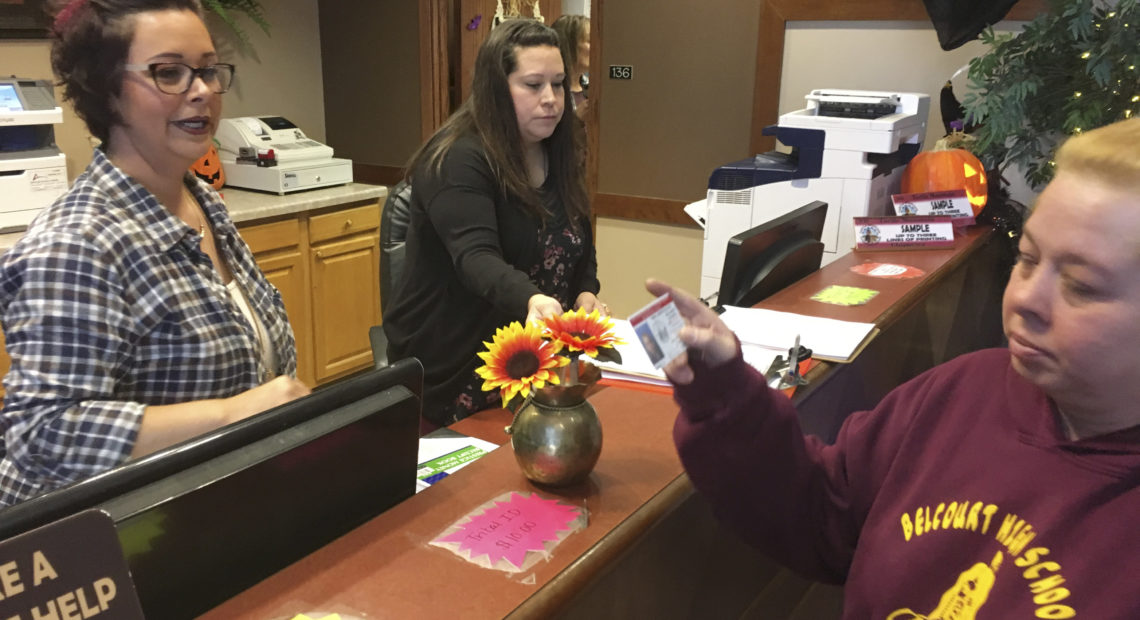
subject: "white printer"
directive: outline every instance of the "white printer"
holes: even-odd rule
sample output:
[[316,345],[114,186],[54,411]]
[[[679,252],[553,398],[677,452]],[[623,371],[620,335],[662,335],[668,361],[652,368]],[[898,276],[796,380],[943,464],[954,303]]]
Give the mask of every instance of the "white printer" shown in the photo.
[[333,157],[333,148],[309,138],[293,123],[281,116],[222,118],[215,136],[219,146],[219,156],[226,178],[226,185],[281,194],[296,191],[349,183],[353,180],[351,160]]
[[66,159],[55,144],[54,125],[62,122],[62,109],[55,103],[51,81],[10,77],[0,79],[0,232],[23,230],[39,212],[68,190]]
[[727,243],[733,236],[781,216],[816,199],[829,204],[823,236],[825,265],[846,253],[854,246],[853,217],[892,214],[890,196],[897,192],[904,167],[921,149],[929,113],[928,94],[824,89],[814,90],[806,96],[807,108],[781,115],[777,125],[764,128],[763,135],[774,135],[791,153],[773,151],[719,167],[710,177],[704,211],[689,214],[705,226],[701,274],[700,296],[707,298],[718,291]]

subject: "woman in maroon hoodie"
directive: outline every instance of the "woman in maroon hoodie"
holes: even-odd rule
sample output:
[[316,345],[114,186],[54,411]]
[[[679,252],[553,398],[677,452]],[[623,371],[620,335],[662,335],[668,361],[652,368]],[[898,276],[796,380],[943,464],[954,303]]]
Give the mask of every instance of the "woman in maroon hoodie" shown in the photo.
[[802,574],[845,585],[845,618],[1140,618],[1140,592],[1132,579],[1140,570],[1140,530],[1131,522],[1140,512],[1140,201],[1140,118],[1090,131],[1068,141],[1056,155],[1057,174],[1039,198],[1020,241],[1018,261],[1003,297],[1003,323],[1010,346],[967,354],[931,370],[894,390],[873,410],[850,415],[833,446],[801,433],[793,404],[742,361],[738,341],[709,308],[661,282],[647,283],[653,294],[671,292],[688,323],[680,337],[698,356],[683,355],[666,368],[682,410],[675,427],[675,441],[689,476],[722,518],[751,542]]

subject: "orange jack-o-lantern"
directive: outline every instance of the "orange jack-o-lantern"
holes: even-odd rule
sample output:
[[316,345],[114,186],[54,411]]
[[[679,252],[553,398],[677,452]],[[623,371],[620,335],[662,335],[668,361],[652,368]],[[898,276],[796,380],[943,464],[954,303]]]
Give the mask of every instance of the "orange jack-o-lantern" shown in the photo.
[[220,163],[217,151],[214,145],[211,145],[206,153],[192,165],[190,169],[196,176],[212,186],[215,190],[219,190],[224,186],[225,180],[224,171]]
[[971,204],[975,217],[986,204],[988,193],[988,185],[983,165],[976,156],[964,149],[948,149],[921,152],[910,161],[904,172],[901,183],[901,193],[922,193],[964,189]]

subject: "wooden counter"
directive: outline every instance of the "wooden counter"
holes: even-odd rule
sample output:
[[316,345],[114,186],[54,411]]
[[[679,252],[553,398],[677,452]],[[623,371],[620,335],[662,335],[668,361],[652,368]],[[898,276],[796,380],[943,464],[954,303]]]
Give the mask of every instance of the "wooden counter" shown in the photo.
[[[587,483],[573,489],[542,490],[523,478],[508,447],[501,448],[211,611],[206,618],[288,618],[305,611],[331,611],[375,618],[465,617],[590,618],[756,617],[837,618],[842,593],[835,587],[821,587],[790,575],[722,529],[684,475],[670,436],[677,409],[670,397],[611,387],[591,397],[602,421],[605,442],[597,467]],[[974,229],[952,250],[863,254],[846,256],[760,305],[774,309],[876,322],[882,331],[852,364],[823,364],[812,372],[812,385],[796,394],[807,425],[824,436],[832,435],[852,405],[890,390],[886,383],[921,371],[956,351],[998,344],[991,326],[1000,320],[994,292],[1005,282],[999,247],[988,230]],[[554,550],[551,560],[515,577],[471,564],[427,543],[480,504],[509,491],[535,491],[589,508],[589,526],[573,534]],[[825,307],[806,298],[833,282],[881,290],[874,303],[854,308]],[[902,263],[924,269],[926,276],[912,280],[878,281],[850,273],[850,267],[865,261]],[[481,412],[452,428],[496,442],[504,442],[505,411]],[[872,384],[858,389],[852,383],[870,377]],[[919,352],[911,355],[900,341]]]
[[[545,595],[529,606],[542,616],[581,585],[574,577],[595,574],[635,539],[646,524],[659,518],[685,492],[682,485],[673,485],[683,473],[671,439],[672,422],[677,410],[670,397],[608,388],[591,398],[600,415],[604,431],[603,453],[589,481],[577,487],[550,493],[524,479],[509,447],[498,449],[204,616],[208,618],[284,618],[309,610],[341,610],[370,617],[419,618],[438,616],[433,610],[464,618],[498,618],[508,615],[539,590]],[[551,562],[534,565],[533,570],[515,577],[468,563],[447,551],[427,544],[478,505],[508,491],[537,492],[587,507],[590,521],[585,529],[569,536],[553,551]],[[485,425],[498,428],[485,436],[502,443],[505,413],[500,410],[483,416]]]

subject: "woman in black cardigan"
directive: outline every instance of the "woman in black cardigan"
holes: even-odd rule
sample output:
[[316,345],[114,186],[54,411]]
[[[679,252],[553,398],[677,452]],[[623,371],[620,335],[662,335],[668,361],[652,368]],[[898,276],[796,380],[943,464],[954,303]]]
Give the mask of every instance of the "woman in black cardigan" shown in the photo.
[[512,321],[544,319],[574,307],[609,314],[597,296],[599,285],[584,177],[584,138],[580,123],[564,111],[570,108],[569,85],[556,33],[538,21],[519,19],[503,22],[492,31],[477,54],[470,97],[413,157],[409,169],[412,186],[411,216],[403,274],[383,319],[392,359],[417,356],[425,367],[424,429],[449,424],[482,409],[499,406],[497,391],[485,392],[474,369],[482,363],[476,355],[497,329]]

